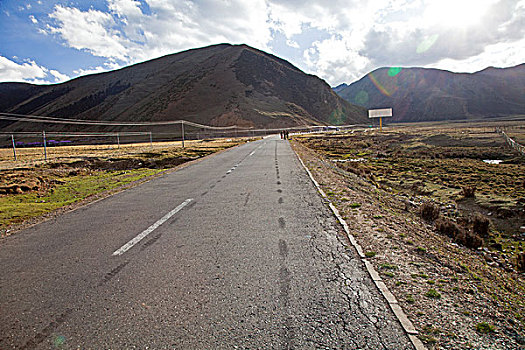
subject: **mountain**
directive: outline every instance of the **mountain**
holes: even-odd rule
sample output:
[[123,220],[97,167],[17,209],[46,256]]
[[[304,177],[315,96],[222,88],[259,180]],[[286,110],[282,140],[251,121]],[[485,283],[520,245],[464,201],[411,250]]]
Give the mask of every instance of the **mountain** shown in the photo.
[[349,86],[345,83],[344,83],[337,85],[338,86],[332,88],[334,92],[338,93],[342,90],[348,87]]
[[[318,124],[340,124],[366,122],[366,110],[346,102],[335,93],[326,82],[315,76],[306,74],[285,60],[245,45],[220,44],[169,55],[109,72],[84,76],[59,84],[42,86],[20,83],[0,83],[0,112],[92,120],[131,121],[163,121],[184,119],[198,123],[219,126],[232,126],[271,128]],[[28,123],[15,122],[9,125],[3,120],[3,129],[16,130],[28,130]],[[71,130],[72,126],[61,128]]]
[[495,68],[491,67],[475,73],[454,73],[447,71],[435,69],[413,68],[380,68],[368,74],[361,79],[338,91],[339,95],[351,103],[363,106],[368,109],[393,107],[393,116],[392,121],[427,121],[484,118],[525,114],[525,63],[517,66],[508,68]]

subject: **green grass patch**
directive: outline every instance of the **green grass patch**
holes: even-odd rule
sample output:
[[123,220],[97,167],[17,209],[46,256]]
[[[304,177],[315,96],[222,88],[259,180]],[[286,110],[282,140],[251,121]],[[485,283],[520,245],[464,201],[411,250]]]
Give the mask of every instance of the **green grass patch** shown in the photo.
[[406,302],[412,304],[416,301],[415,300],[413,296],[411,295],[413,294],[407,294],[406,298]]
[[20,223],[26,220],[43,215],[57,209],[74,203],[82,200],[88,197],[132,182],[158,173],[163,170],[155,169],[135,169],[137,170],[119,171],[101,171],[93,172],[88,175],[81,175],[66,177],[56,177],[61,182],[44,193],[38,193],[34,192],[23,194],[0,197],[0,227],[2,229],[11,224]]
[[375,255],[376,257],[376,252],[371,251],[367,251],[365,254],[365,257],[370,258],[374,257]]
[[487,334],[493,332],[494,332],[495,328],[494,326],[486,322],[481,322],[476,325],[476,331],[479,333],[483,334]]
[[383,269],[395,270],[398,269],[398,266],[392,264],[386,263],[382,263],[384,264],[380,264],[380,268]]
[[425,294],[426,297],[434,299],[439,299],[441,298],[441,294],[437,291],[434,289],[429,289]]

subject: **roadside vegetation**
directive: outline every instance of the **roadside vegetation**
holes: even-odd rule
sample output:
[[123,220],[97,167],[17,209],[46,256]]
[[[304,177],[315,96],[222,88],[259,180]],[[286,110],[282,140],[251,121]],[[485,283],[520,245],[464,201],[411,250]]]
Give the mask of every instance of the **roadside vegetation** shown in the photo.
[[[479,348],[504,349],[525,347],[525,282],[524,267],[525,233],[519,231],[525,223],[525,158],[506,146],[501,135],[495,132],[496,123],[482,125],[448,124],[389,128],[380,133],[376,130],[364,129],[331,134],[294,137],[294,147],[344,217],[371,262],[409,316],[420,333],[420,338],[430,348]],[[525,128],[513,127],[510,131],[517,137],[525,134]]]
[[61,156],[47,162],[43,162],[41,149],[26,149],[24,162],[16,162],[12,160],[8,150],[4,149],[0,153],[0,236],[9,235],[26,226],[57,214],[61,211],[70,209],[108,195],[137,184],[187,162],[242,143],[247,140],[216,140],[218,141],[194,142],[188,143],[184,149],[177,145],[144,145],[119,149],[107,146],[89,146],[77,147],[64,146],[48,150]]

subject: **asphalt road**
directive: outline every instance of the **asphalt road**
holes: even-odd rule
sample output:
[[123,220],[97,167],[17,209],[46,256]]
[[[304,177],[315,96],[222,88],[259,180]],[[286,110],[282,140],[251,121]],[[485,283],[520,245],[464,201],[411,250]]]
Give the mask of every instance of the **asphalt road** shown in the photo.
[[356,253],[347,243],[338,224],[318,194],[287,141],[272,137],[220,153],[182,169],[38,225],[0,241],[0,349],[60,348],[115,349],[148,348],[153,349],[278,348],[413,349],[408,338],[364,269]]

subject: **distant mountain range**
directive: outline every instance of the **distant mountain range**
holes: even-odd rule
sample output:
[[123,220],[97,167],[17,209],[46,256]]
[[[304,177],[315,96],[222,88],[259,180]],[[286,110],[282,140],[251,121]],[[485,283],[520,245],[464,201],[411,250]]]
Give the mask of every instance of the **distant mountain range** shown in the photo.
[[393,107],[393,116],[392,121],[429,121],[488,118],[516,115],[525,115],[525,63],[511,68],[495,68],[491,67],[472,74],[458,73],[435,69],[413,68],[380,68],[368,74],[358,81],[347,86],[341,85],[334,89],[339,95],[351,103],[359,105],[368,109]]
[[333,90],[337,93],[338,93],[348,87],[349,86],[345,83],[343,83],[333,88]]
[[[131,121],[160,121],[184,119],[198,123],[219,126],[236,126],[263,128],[277,128],[304,125],[336,125],[367,122],[366,109],[351,104],[339,97],[326,82],[315,76],[306,74],[285,60],[244,45],[221,44],[186,51],[130,66],[114,71],[80,77],[64,83],[52,85],[35,85],[23,83],[0,83],[0,112],[92,120]],[[26,130],[31,127],[28,123],[0,121],[0,128],[6,130]],[[52,127],[71,130],[72,126],[56,126]]]

